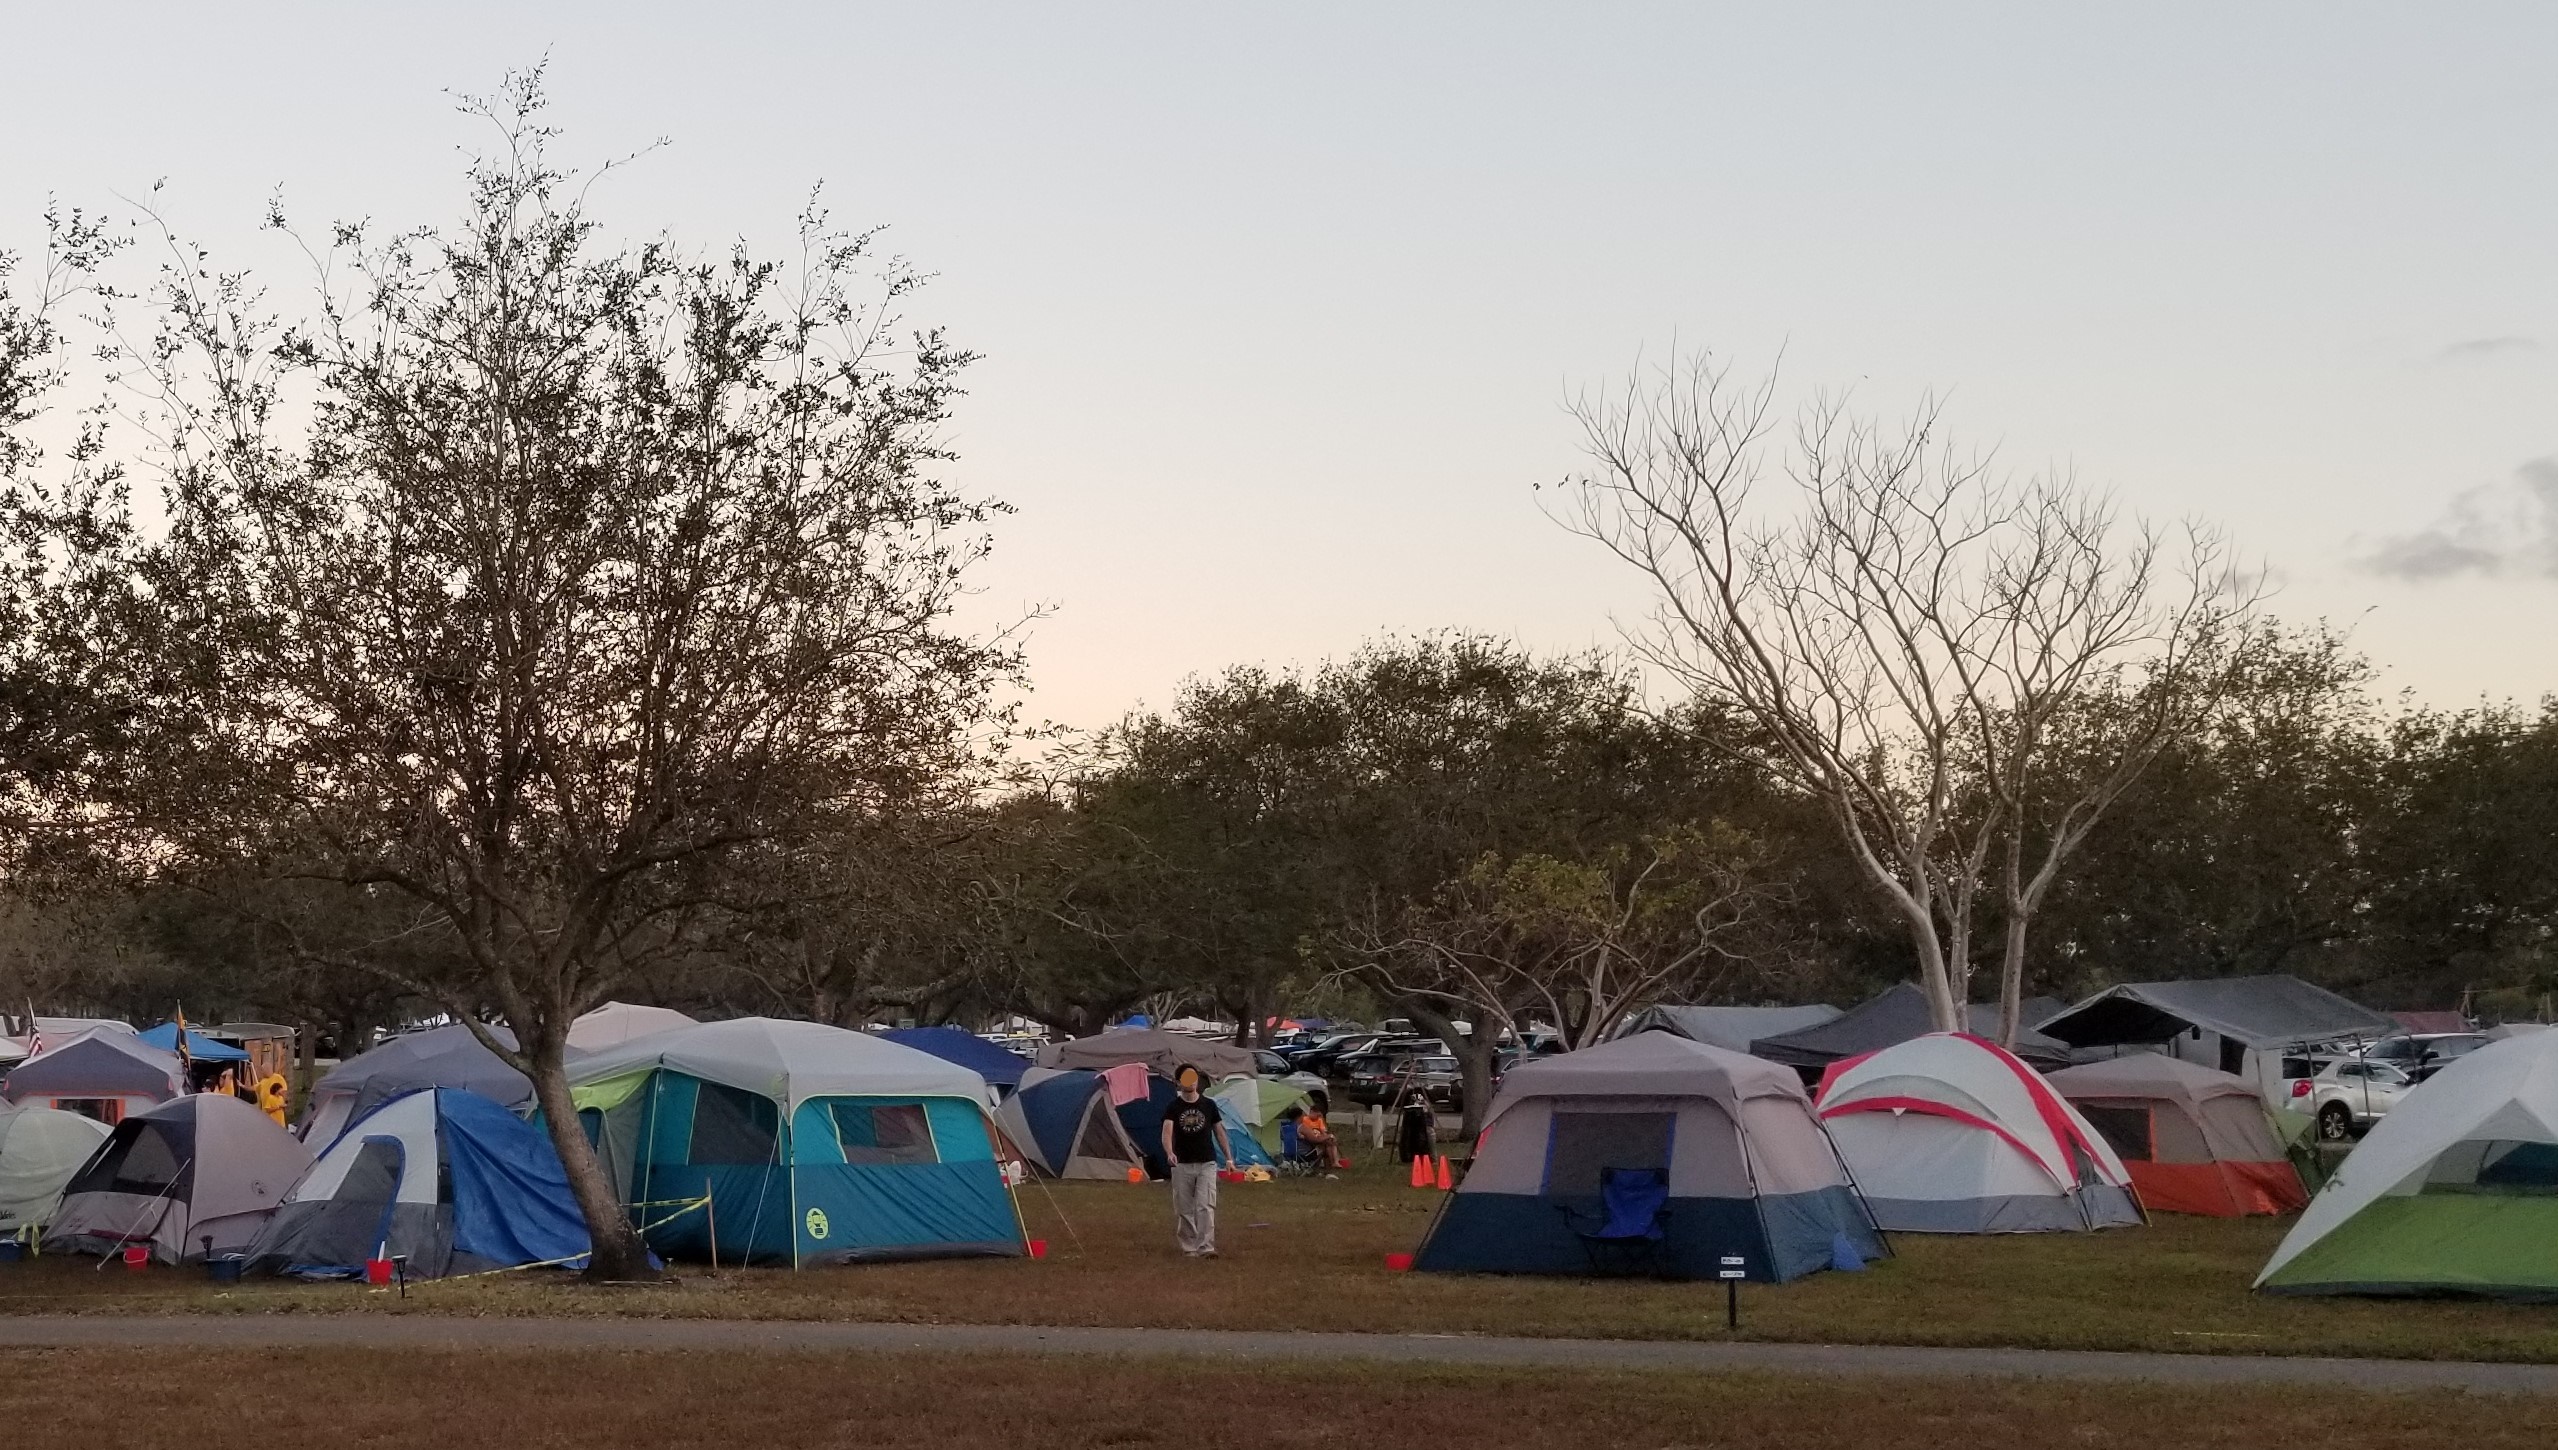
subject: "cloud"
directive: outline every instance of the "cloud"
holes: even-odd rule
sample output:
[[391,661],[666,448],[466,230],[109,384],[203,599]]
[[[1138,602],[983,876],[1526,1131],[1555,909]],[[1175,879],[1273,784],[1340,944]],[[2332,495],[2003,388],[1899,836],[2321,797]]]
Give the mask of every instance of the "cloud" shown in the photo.
[[2436,362],[2451,362],[2475,360],[2511,353],[2537,350],[2541,345],[2535,338],[2518,335],[2500,335],[2465,340],[2448,345],[2436,354]]
[[2505,482],[2472,489],[2457,495],[2434,525],[2418,532],[2386,538],[2357,565],[2367,572],[2407,580],[2424,581],[2463,577],[2502,577],[2558,580],[2558,455],[2525,463]]

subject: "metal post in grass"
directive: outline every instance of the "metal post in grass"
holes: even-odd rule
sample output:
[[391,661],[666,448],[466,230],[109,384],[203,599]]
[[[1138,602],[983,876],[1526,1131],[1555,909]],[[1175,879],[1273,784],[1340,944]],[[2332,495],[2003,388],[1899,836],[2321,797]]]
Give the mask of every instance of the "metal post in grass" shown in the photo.
[[1738,1331],[1737,1295],[1738,1284],[1746,1275],[1746,1260],[1744,1256],[1725,1255],[1720,1257],[1718,1276],[1725,1283],[1727,1291],[1727,1329]]

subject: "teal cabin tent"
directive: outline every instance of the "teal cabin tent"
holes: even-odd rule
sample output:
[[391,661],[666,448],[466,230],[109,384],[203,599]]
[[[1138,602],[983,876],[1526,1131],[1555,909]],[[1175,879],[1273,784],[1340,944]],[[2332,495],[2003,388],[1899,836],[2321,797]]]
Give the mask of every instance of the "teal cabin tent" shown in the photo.
[[579,1114],[651,1247],[671,1258],[793,1265],[946,1256],[1026,1254],[1025,1234],[998,1159],[984,1078],[967,1068],[873,1036],[808,1022],[745,1017],[658,1033],[578,1059],[568,1069]]

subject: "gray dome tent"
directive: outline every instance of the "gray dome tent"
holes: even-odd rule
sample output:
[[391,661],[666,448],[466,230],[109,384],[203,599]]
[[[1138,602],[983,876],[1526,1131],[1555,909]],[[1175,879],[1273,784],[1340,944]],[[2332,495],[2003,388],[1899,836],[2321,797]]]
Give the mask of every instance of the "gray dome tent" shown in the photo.
[[[316,1150],[327,1147],[351,1122],[393,1097],[423,1088],[457,1088],[477,1093],[524,1117],[532,1112],[534,1099],[531,1081],[479,1042],[468,1026],[459,1023],[400,1036],[346,1061],[317,1083],[299,1135]],[[516,1040],[506,1027],[492,1026],[487,1031],[510,1048]],[[573,1062],[580,1054],[573,1049],[568,1054]]]
[[42,1244],[46,1250],[107,1254],[124,1245],[146,1245],[161,1262],[176,1263],[214,1254],[241,1251],[252,1241],[284,1196],[312,1165],[312,1151],[252,1105],[228,1094],[208,1093],[181,1097],[119,1122],[112,1136],[71,1180]]

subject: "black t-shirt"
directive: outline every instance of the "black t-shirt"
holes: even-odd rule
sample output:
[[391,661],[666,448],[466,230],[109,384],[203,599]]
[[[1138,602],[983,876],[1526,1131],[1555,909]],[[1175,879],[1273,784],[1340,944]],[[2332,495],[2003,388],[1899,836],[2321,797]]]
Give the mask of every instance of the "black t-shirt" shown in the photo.
[[1177,1098],[1166,1108],[1165,1121],[1171,1125],[1173,1157],[1176,1162],[1192,1164],[1219,1162],[1215,1141],[1215,1129],[1220,1119],[1215,1103],[1203,1095],[1194,1102]]

